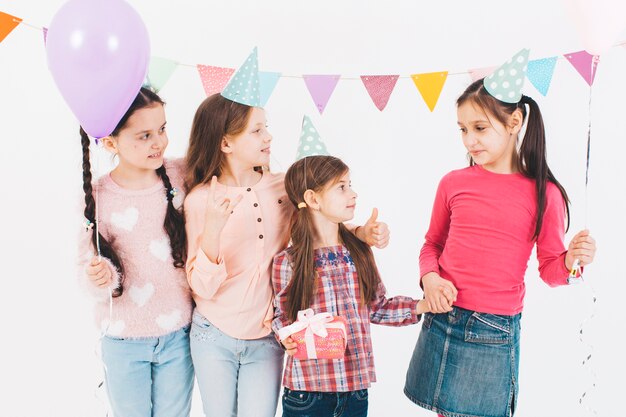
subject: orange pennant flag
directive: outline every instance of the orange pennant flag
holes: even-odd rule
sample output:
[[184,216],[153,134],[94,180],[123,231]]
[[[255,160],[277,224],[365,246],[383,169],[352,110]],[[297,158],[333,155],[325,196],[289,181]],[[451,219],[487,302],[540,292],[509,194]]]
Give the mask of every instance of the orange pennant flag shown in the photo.
[[410,75],[413,81],[430,110],[432,112],[434,109],[444,85],[448,74],[447,70],[442,72],[416,74]]
[[1,12],[0,13],[0,42],[2,42],[6,37],[23,19]]

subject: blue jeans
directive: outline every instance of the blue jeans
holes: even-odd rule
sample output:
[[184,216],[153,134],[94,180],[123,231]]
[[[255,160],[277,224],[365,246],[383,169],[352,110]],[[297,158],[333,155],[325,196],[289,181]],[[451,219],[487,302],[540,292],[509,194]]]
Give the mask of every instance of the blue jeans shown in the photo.
[[519,350],[520,324],[521,314],[509,316],[476,312],[453,306],[452,312],[440,314],[425,313],[421,331],[407,372],[405,393],[409,399],[418,405],[447,417],[511,417],[514,413],[518,391]]
[[188,417],[190,413],[194,374],[189,345],[189,326],[164,336],[152,338],[126,339],[104,336],[102,340],[102,358],[105,365],[105,377],[109,399],[114,417]]
[[343,392],[319,392],[295,391],[285,388],[282,399],[283,417],[366,417],[368,412],[368,390],[364,389],[355,391]]
[[276,340],[273,333],[260,339],[246,340],[233,338],[220,331],[203,316],[194,311],[191,333],[191,351],[204,412],[207,417],[275,417],[278,400],[283,364],[284,350]]

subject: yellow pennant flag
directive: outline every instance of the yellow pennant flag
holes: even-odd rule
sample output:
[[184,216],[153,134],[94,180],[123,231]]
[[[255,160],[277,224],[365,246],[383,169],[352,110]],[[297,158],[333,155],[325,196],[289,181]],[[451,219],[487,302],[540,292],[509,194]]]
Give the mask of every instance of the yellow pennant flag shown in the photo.
[[432,112],[437,102],[446,80],[448,74],[447,70],[442,72],[416,74],[410,75],[413,81],[430,110]]
[[22,19],[16,17],[2,12],[0,12],[0,42],[2,42],[5,38],[22,20]]

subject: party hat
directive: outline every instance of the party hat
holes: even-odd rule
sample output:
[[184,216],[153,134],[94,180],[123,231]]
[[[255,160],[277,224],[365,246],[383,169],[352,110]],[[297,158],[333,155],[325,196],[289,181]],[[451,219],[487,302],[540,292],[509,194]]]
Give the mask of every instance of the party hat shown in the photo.
[[497,69],[490,75],[484,78],[483,83],[485,88],[490,95],[503,102],[510,103],[518,103],[521,99],[522,95],[521,91],[524,83],[528,63],[529,49],[523,49]]
[[322,141],[318,132],[313,125],[311,120],[308,116],[304,115],[296,160],[298,160],[308,156],[323,155],[329,155],[325,145]]
[[222,96],[235,102],[250,106],[261,107],[260,88],[257,51],[256,46],[241,67],[237,70],[221,93]]

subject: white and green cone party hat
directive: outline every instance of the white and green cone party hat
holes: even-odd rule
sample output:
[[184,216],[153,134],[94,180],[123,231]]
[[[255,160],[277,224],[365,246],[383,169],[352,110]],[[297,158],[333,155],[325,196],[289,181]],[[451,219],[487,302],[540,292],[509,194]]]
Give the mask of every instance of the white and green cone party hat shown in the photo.
[[521,90],[523,86],[527,69],[529,53],[529,49],[523,49],[516,54],[491,74],[483,79],[483,83],[485,88],[490,95],[503,102],[510,103],[517,103],[521,100],[522,94]]
[[308,116],[304,115],[298,149],[297,152],[296,160],[299,160],[305,157],[320,155],[329,155],[325,145],[322,141],[318,132],[313,125],[311,120]]
[[222,92],[222,96],[235,102],[250,106],[257,107],[261,107],[260,89],[257,48],[255,47],[241,67],[235,72]]

